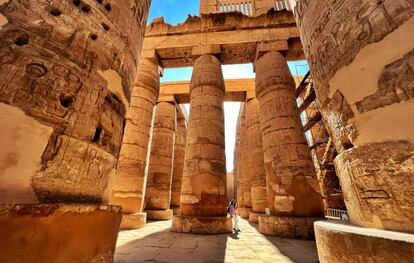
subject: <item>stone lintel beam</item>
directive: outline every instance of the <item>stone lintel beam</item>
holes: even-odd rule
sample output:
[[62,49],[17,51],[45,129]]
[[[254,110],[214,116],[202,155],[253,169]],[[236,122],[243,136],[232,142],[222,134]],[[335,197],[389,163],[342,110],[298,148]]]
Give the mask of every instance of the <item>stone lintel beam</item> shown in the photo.
[[249,17],[238,13],[216,14],[204,15],[200,17],[191,17],[183,23],[173,26],[161,21],[155,21],[147,27],[143,49],[148,50],[155,49],[159,55],[165,68],[192,66],[194,62],[193,51],[201,44],[209,46],[220,46],[220,59],[222,64],[234,64],[249,63],[255,61],[257,43],[262,43],[284,41],[288,49],[281,50],[288,60],[300,60],[304,58],[302,46],[299,36],[295,21],[291,12],[287,11],[278,11],[256,17]]

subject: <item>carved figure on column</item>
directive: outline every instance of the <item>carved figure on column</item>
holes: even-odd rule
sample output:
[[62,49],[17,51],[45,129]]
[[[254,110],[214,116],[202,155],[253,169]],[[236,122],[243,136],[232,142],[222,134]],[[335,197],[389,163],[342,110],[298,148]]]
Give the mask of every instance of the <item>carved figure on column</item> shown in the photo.
[[[412,115],[414,111],[414,38],[412,32],[414,25],[414,2],[409,0],[395,0],[373,1],[366,0],[322,1],[312,1],[298,0],[295,9],[295,15],[298,23],[305,54],[309,62],[322,115],[329,131],[338,154],[335,159],[335,165],[352,226],[344,231],[338,231],[338,227],[320,222],[315,226],[318,249],[324,249],[320,258],[321,262],[331,262],[335,259],[357,254],[360,261],[370,261],[373,255],[381,262],[392,262],[396,260],[392,255],[398,254],[398,262],[411,262],[413,257],[404,252],[404,247],[413,252],[413,242],[405,242],[407,234],[396,231],[414,233],[414,182],[413,178],[414,146],[414,119]],[[330,244],[337,242],[351,244],[344,249],[340,250],[328,249]],[[362,249],[357,242],[368,244]],[[381,247],[381,251],[366,248]],[[348,261],[356,261],[356,257],[350,257]]]
[[[0,232],[2,252],[0,262],[46,262],[52,258],[64,258],[69,262],[79,262],[112,261],[121,214],[119,207],[104,206],[110,195],[110,183],[114,176],[122,140],[125,116],[131,97],[150,1],[110,1],[107,8],[98,1],[49,1],[41,0],[23,1],[12,0],[0,2],[0,124],[2,128],[0,155],[8,165],[0,170],[0,203],[15,203],[26,204],[21,206],[0,206],[0,222],[7,222],[8,229],[1,228]],[[54,240],[47,249],[37,248],[45,240]],[[73,229],[72,233],[66,234],[52,229]],[[86,238],[80,240],[81,236],[87,237],[102,233],[93,239]],[[31,258],[26,251],[36,251]],[[82,242],[82,248],[71,245]],[[46,226],[43,221],[47,219],[50,224]],[[123,63],[117,63],[121,55]],[[26,233],[21,236],[14,233]],[[70,205],[72,203],[85,205]]]

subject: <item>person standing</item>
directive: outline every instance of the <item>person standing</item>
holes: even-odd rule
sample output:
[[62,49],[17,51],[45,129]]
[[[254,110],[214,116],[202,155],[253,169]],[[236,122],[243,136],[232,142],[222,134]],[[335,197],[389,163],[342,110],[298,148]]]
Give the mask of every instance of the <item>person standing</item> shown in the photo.
[[238,226],[238,220],[237,215],[238,217],[237,208],[237,202],[235,200],[231,200],[229,206],[229,211],[232,221],[233,226],[233,230],[236,232],[241,232]]

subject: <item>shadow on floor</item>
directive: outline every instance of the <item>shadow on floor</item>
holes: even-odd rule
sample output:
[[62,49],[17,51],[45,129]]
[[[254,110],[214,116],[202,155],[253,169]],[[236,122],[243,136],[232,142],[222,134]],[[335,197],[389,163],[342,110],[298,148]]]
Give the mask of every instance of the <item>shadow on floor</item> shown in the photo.
[[[315,241],[295,239],[290,239],[273,236],[269,236],[261,234],[264,237],[269,241],[283,254],[294,262],[297,263],[319,263],[316,245]],[[245,219],[245,221],[259,232],[257,223],[253,223]]]
[[238,239],[237,234],[231,235],[199,235],[178,233],[170,232],[169,226],[158,232],[154,232],[155,227],[159,226],[159,222],[148,222],[144,229],[125,231],[120,232],[118,239],[118,245],[116,250],[115,259],[116,263],[160,262],[181,262],[185,263],[210,262],[224,262],[225,258],[227,239],[230,238]]

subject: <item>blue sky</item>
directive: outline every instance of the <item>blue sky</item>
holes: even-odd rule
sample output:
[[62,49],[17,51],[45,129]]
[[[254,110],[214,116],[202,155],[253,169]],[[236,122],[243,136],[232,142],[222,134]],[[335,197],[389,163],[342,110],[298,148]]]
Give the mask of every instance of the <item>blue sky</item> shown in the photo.
[[195,0],[152,0],[151,6],[148,19],[148,23],[151,23],[153,19],[162,16],[164,17],[165,21],[173,25],[184,22],[189,14],[194,15],[199,15],[199,1]]
[[[187,18],[189,14],[194,15],[199,15],[199,1],[195,0],[152,0],[152,3],[148,19],[148,24],[155,18],[163,16],[165,21],[173,25],[184,22]],[[233,159],[236,130],[236,125],[240,104],[239,102],[224,102],[225,119],[226,153],[227,171],[233,171]],[[245,78],[254,78],[255,76],[252,64],[244,64],[240,65],[222,65],[224,79]],[[191,80],[192,67],[184,67],[186,68],[166,69],[164,71],[164,75],[161,79],[161,82],[187,80]],[[289,67],[293,75],[302,75],[306,74],[308,67],[306,61],[298,61],[294,62],[289,62]],[[187,110],[189,110],[189,105],[185,105]]]

